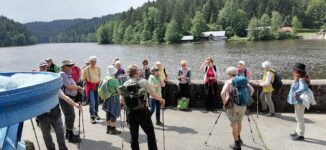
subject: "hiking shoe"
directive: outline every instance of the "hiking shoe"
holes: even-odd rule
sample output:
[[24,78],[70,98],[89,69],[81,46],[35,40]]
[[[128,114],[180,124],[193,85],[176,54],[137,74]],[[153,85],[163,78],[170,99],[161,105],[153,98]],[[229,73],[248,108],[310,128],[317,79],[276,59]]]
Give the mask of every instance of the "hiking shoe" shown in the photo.
[[90,120],[92,124],[96,124],[95,117],[91,117],[91,120]]
[[121,131],[116,130],[116,127],[111,127],[111,131],[110,134],[113,135],[121,134]]
[[275,113],[269,113],[265,116],[270,117],[274,117],[275,115]]
[[244,145],[243,141],[241,140],[243,139],[239,139],[239,141],[240,145]]
[[109,126],[107,126],[107,130],[106,134],[110,134],[111,132],[111,127]]
[[240,141],[236,141],[235,143],[230,145],[230,149],[231,148],[234,150],[241,150],[241,146]]
[[97,113],[95,115],[96,120],[100,120],[101,119]]
[[161,122],[159,121],[155,123],[157,124],[156,125],[164,127],[163,126],[165,125]]
[[290,137],[295,137],[299,135],[295,132],[294,132],[290,134]]
[[72,130],[66,130],[67,132],[66,136],[67,136],[69,144],[70,143],[80,143],[81,141],[80,137],[75,135],[74,134]]
[[295,141],[304,141],[304,136],[296,136],[292,137],[292,140]]

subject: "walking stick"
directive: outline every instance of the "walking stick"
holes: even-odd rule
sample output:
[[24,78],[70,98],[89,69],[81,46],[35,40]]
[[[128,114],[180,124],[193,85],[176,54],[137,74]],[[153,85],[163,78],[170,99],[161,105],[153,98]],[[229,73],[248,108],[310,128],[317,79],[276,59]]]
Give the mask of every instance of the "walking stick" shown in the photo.
[[[79,108],[79,120],[78,124],[79,132],[79,137],[81,134],[81,110]],[[81,102],[78,103],[81,108]]]
[[124,107],[122,107],[124,114],[122,117],[122,113],[120,118],[121,122],[121,126],[122,130],[121,135],[121,150],[125,149],[124,148],[124,140],[123,136],[124,132],[124,123],[123,123],[125,120],[125,116],[126,118],[125,114],[126,115]]
[[82,120],[83,132],[83,137],[85,140],[85,135],[84,122],[83,109],[79,110],[81,111]]
[[164,109],[163,107],[162,112],[163,126],[163,150],[165,150],[165,124],[164,113]]
[[257,92],[256,90],[257,96],[257,101],[256,105],[257,113],[257,117],[258,119],[259,111],[259,93],[258,80],[257,82]]
[[35,136],[38,147],[39,150],[41,150],[38,138],[36,132],[34,124],[32,119],[30,119],[31,121],[32,126]]
[[249,113],[247,113],[248,121],[250,129],[250,130],[252,137],[254,143],[256,143],[254,138],[253,131],[251,126],[251,122],[249,117]]
[[221,115],[225,110],[225,108],[223,108],[221,112],[219,114],[214,124],[214,125],[206,139],[205,143],[203,144],[207,145],[208,140],[210,136],[211,136],[214,129]]

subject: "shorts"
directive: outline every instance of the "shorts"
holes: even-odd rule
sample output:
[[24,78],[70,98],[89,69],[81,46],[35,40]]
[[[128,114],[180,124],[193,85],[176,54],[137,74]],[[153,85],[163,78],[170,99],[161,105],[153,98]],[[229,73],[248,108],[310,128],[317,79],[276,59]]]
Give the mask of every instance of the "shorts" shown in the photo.
[[235,105],[231,108],[227,109],[227,116],[231,123],[231,125],[235,124],[236,123],[241,123],[245,114],[246,108],[246,106],[241,106],[234,104]]

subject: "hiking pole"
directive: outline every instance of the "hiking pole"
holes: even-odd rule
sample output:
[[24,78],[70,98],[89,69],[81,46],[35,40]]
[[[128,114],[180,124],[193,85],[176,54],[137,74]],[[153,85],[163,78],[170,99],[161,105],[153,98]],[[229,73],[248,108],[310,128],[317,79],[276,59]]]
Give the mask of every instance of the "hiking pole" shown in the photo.
[[224,107],[221,112],[219,114],[214,124],[214,125],[206,139],[205,143],[203,144],[207,145],[208,140],[210,136],[211,136],[214,129],[222,113],[224,112]]
[[41,150],[38,138],[36,132],[34,124],[32,119],[30,119],[31,121],[32,126],[35,136],[38,147],[39,150]]
[[[81,134],[81,110],[79,108],[79,120],[78,124],[79,132],[79,137]],[[81,103],[80,102],[78,103],[81,108]]]
[[258,80],[257,82],[257,86],[256,84],[257,88],[257,92],[256,90],[257,96],[257,100],[256,98],[257,102],[256,105],[257,113],[257,117],[258,119],[259,111],[259,93]]
[[250,129],[250,130],[252,137],[254,143],[256,143],[254,138],[253,131],[251,126],[251,122],[249,117],[249,113],[247,113],[248,121]]
[[163,127],[163,150],[165,150],[165,125],[164,112],[164,108],[162,109],[162,113]]
[[84,120],[83,109],[79,110],[81,111],[82,120],[83,132],[83,136],[85,140],[85,133],[84,124]]
[[124,132],[124,123],[123,123],[125,119],[125,114],[126,116],[125,112],[125,108],[123,107],[122,107],[124,114],[122,117],[122,113],[120,117],[121,122],[121,126],[122,130],[121,135],[121,150],[125,149],[124,148],[124,140],[123,136]]

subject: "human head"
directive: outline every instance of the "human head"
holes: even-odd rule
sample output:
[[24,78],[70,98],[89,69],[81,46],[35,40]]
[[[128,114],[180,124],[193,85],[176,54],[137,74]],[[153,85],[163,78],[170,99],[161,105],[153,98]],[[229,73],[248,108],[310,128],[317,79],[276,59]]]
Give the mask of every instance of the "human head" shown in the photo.
[[47,58],[45,61],[47,62],[49,66],[53,64],[53,60],[51,58]]
[[152,69],[151,67],[151,74],[155,76],[155,77],[159,77],[160,73],[159,74],[159,69],[157,67],[153,67]]
[[90,61],[88,59],[85,63],[86,66],[89,66],[90,65]]
[[121,62],[120,61],[116,61],[114,65],[116,69],[120,69],[121,67]]
[[205,61],[208,65],[212,65],[214,62],[212,58],[211,57],[207,57]]
[[130,78],[139,78],[140,76],[140,72],[137,66],[138,65],[132,64],[134,65],[130,65],[128,68],[127,74],[128,73]]
[[186,60],[182,60],[180,63],[181,66],[184,70],[187,66],[187,61]]
[[293,68],[292,75],[294,80],[299,80],[299,79],[307,76],[306,73],[306,69],[305,71],[306,65],[301,63],[296,63],[294,67]]
[[41,62],[39,66],[39,71],[44,72],[46,72],[48,68],[48,63],[44,61],[45,62]]
[[162,67],[162,65],[160,61],[157,61],[156,63],[156,67],[159,69],[163,68]]
[[113,65],[114,64],[118,61],[119,61],[121,60],[117,57],[115,57],[113,61]]
[[117,70],[113,65],[109,65],[107,69],[108,69],[107,72],[107,74],[114,76],[117,71]]
[[266,61],[262,63],[262,66],[264,70],[270,70],[271,68],[271,62],[267,61]]
[[240,62],[239,60],[238,67],[239,69],[243,69],[245,65],[245,62],[241,60]]
[[71,73],[69,72],[71,72],[71,68],[76,64],[71,60],[65,60],[63,61],[62,62],[62,66],[61,67],[63,72]]
[[97,61],[97,57],[95,56],[90,56],[89,59],[90,64],[93,68],[95,66]]
[[148,68],[148,60],[143,60],[142,65],[143,63],[143,68]]
[[237,68],[236,68],[232,66],[230,68],[229,66],[226,70],[227,78],[229,79],[236,76],[237,74]]

